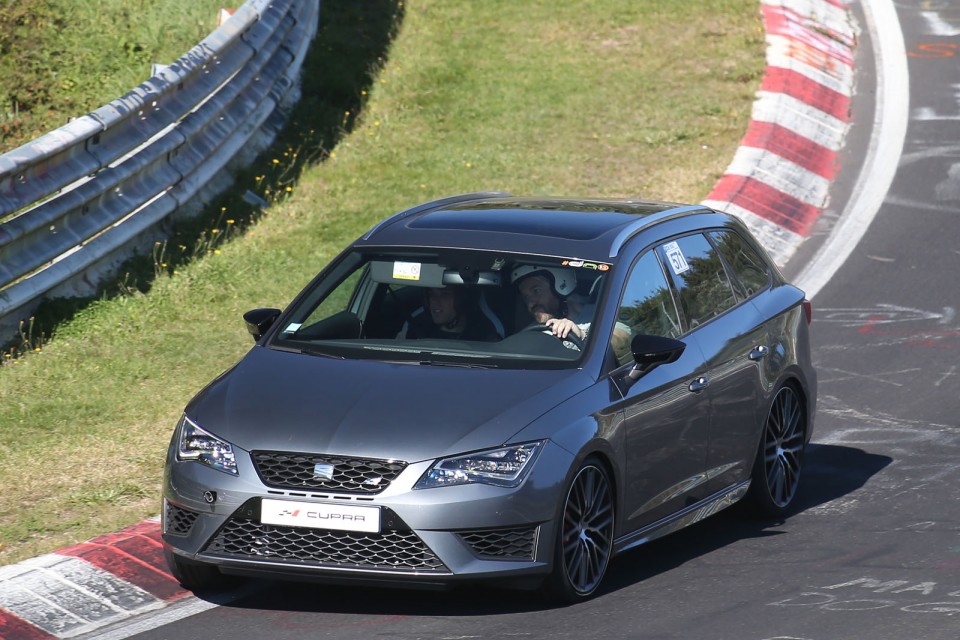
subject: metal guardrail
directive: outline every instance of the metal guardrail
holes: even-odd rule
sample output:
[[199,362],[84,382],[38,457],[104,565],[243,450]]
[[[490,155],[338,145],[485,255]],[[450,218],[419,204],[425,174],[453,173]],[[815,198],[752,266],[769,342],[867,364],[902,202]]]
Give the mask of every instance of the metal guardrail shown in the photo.
[[112,270],[139,246],[155,239],[147,234],[174,213],[187,215],[199,211],[205,200],[229,186],[231,169],[249,162],[272,142],[284,120],[284,109],[299,99],[297,76],[317,27],[319,0],[248,0],[234,15],[186,54],[122,97],[0,157],[0,340],[17,328],[18,321],[45,297],[92,292],[100,274]]

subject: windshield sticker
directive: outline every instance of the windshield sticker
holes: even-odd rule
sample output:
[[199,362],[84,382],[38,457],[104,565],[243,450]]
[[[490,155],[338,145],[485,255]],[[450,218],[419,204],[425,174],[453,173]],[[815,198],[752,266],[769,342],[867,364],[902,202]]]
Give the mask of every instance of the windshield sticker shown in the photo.
[[421,272],[421,263],[401,262],[394,262],[393,271],[393,278],[407,280],[419,280]]
[[302,325],[302,323],[290,323],[284,330],[282,333],[287,334],[291,333],[295,333]]
[[689,265],[686,260],[677,242],[670,242],[663,246],[664,252],[670,263],[672,270],[676,275],[680,275],[690,269]]
[[610,266],[608,264],[588,262],[581,260],[565,260],[560,264],[563,266],[567,266],[577,268],[581,268],[604,272],[609,270]]

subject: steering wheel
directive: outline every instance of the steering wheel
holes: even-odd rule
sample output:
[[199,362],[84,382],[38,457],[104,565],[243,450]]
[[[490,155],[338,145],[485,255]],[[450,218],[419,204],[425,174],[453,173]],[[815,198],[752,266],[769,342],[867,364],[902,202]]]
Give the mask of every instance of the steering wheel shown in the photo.
[[530,332],[549,333],[552,337],[556,338],[562,342],[566,342],[575,346],[578,351],[584,351],[584,344],[581,338],[580,338],[571,331],[564,339],[552,334],[552,328],[543,323],[534,323],[522,329],[520,332]]

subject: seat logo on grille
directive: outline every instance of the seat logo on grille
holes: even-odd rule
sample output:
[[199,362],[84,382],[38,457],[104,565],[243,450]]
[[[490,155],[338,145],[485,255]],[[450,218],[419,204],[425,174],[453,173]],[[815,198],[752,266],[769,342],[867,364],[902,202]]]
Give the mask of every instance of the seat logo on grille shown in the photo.
[[315,479],[324,480],[332,480],[334,475],[334,465],[330,464],[319,463],[314,465],[313,476]]

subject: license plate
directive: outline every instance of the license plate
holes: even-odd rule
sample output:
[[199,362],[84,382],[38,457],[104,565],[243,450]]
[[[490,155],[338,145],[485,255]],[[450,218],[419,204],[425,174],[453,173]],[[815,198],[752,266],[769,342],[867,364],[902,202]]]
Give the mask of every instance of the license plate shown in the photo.
[[380,532],[380,507],[357,506],[341,504],[320,503],[267,499],[261,501],[261,522],[264,524],[374,533]]

